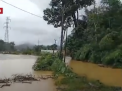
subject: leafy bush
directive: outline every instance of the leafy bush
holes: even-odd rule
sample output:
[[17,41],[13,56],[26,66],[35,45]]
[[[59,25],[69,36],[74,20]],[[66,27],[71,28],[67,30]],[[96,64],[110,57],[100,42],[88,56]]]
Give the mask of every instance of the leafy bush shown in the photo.
[[91,61],[89,62],[97,63],[101,63],[101,53],[97,52],[92,52],[92,53],[89,59]]
[[76,60],[80,60],[81,50],[82,49],[78,50],[75,54],[75,58]]
[[51,54],[44,54],[40,57],[38,57],[36,62],[33,67],[34,70],[51,70],[50,66],[52,65],[54,60],[54,56]]
[[102,51],[103,50],[109,50],[115,48],[115,47],[118,43],[119,38],[118,37],[118,33],[117,32],[114,32],[110,33],[104,36],[101,40],[99,44],[99,45]]
[[75,72],[74,74],[69,67],[67,67],[63,61],[57,58],[56,58],[51,67],[51,69],[54,73],[55,75],[60,76],[58,75],[63,75],[69,77],[74,77],[75,76]]
[[[102,61],[103,61],[104,64],[109,65],[117,66],[117,65],[120,66],[122,62],[122,50],[117,49],[117,50],[114,51],[105,56]],[[118,64],[119,62],[119,65]]]
[[120,44],[117,48],[121,50],[122,50],[122,44]]
[[84,45],[81,49],[77,51],[75,55],[75,59],[84,61],[89,59],[89,55],[91,51],[91,47],[88,43],[88,45]]

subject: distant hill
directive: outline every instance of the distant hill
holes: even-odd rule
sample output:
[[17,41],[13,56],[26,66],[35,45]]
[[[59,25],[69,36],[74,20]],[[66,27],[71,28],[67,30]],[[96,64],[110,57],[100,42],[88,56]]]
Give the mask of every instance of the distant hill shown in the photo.
[[18,50],[22,50],[28,48],[32,49],[34,46],[34,45],[29,43],[25,43],[23,44],[17,45],[14,47]]

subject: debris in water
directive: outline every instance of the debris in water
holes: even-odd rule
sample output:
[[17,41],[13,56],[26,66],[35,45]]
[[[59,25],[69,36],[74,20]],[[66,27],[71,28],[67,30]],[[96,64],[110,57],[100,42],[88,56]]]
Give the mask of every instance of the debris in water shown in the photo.
[[3,88],[4,86],[8,86],[12,85],[7,83],[2,85],[1,84],[0,88]]
[[34,81],[40,81],[41,79],[46,80],[49,78],[52,78],[53,80],[54,76],[52,75],[42,75],[44,76],[40,75],[42,76],[36,78],[35,75],[33,77],[30,73],[30,75],[26,74],[28,75],[20,75],[16,74],[12,75],[12,78],[4,79],[0,79],[0,84],[3,84],[1,85],[0,86],[0,88],[3,88],[5,86],[9,86],[12,84],[9,84],[13,82],[14,83],[18,82],[16,83],[26,83],[30,84]]

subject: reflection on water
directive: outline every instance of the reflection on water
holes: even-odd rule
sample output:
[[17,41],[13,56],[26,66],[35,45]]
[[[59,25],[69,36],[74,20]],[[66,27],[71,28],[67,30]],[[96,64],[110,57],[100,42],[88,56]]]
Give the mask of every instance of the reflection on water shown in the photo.
[[87,76],[89,79],[94,79],[99,80],[103,83],[107,85],[116,86],[121,86],[122,88],[122,69],[117,69],[107,68],[99,67],[98,65],[90,63],[86,63],[79,61],[71,61],[70,65],[73,69],[74,72],[82,76],[83,75]]
[[[18,55],[6,55],[0,54],[0,78],[10,77],[14,74],[30,74],[30,73],[37,76],[41,75],[50,74],[52,73],[50,72],[42,71],[38,71],[36,72],[32,70],[32,67],[34,63],[35,62],[37,57],[36,56],[32,56]],[[32,83],[32,85],[28,84],[24,84],[16,83],[18,84],[13,83],[10,87],[0,88],[0,91],[55,91],[55,88],[54,83],[52,79],[48,79],[50,80],[41,80],[41,82],[36,82]]]

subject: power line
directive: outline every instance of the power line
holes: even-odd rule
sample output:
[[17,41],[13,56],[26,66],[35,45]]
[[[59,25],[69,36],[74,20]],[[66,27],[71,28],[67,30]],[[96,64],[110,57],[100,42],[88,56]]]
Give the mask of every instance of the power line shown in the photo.
[[37,15],[27,11],[20,8],[9,3],[5,1],[1,0],[0,1],[1,1],[13,7],[25,12],[35,16],[40,18],[44,18],[42,17]]

